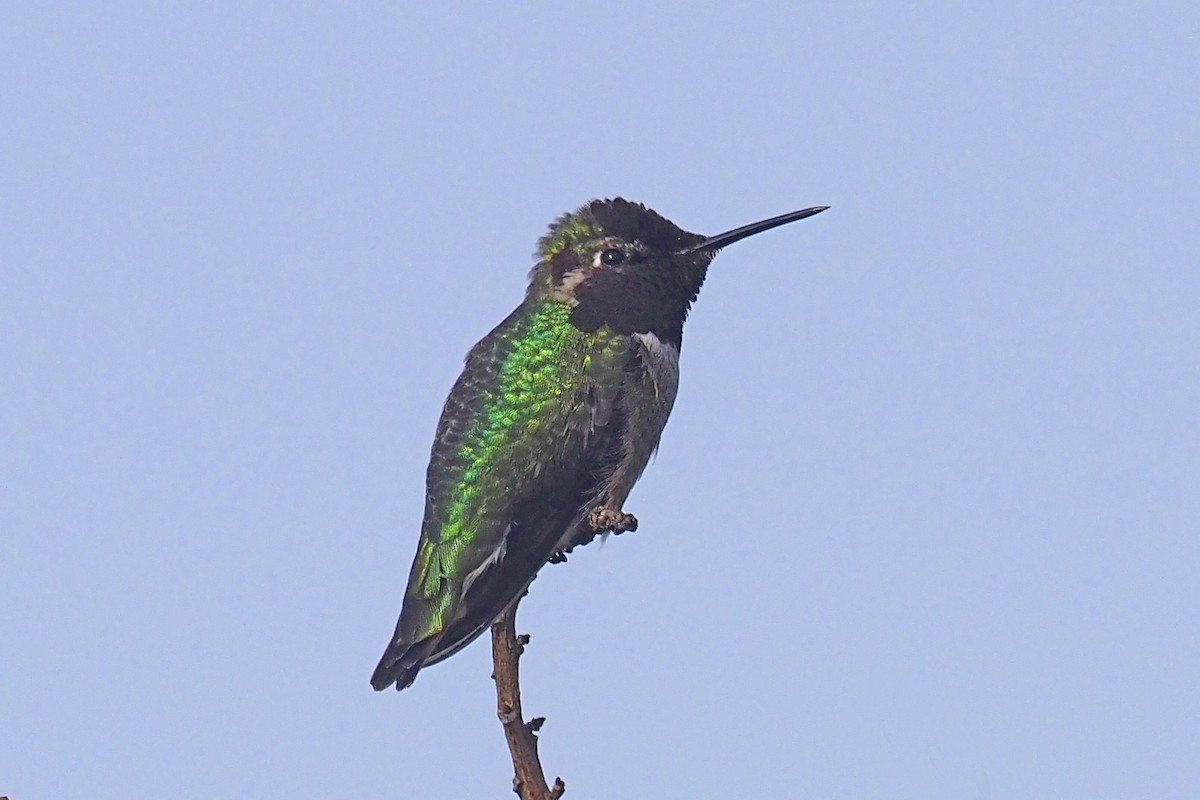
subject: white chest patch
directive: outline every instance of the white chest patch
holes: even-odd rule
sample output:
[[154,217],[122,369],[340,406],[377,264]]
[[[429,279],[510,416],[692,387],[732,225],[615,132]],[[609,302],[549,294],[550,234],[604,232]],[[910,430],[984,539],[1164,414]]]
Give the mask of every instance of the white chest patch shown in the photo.
[[672,344],[663,342],[654,333],[637,333],[633,335],[641,344],[646,356],[644,362],[654,385],[656,396],[664,397],[673,402],[678,387],[679,373],[679,350]]

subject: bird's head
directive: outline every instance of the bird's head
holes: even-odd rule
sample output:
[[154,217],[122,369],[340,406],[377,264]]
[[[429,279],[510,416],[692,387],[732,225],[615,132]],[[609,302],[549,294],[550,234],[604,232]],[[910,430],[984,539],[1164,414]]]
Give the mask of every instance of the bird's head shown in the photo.
[[595,200],[557,219],[538,243],[537,262],[531,271],[527,300],[557,300],[572,305],[571,322],[586,332],[605,326],[621,334],[648,333],[679,347],[685,318],[704,281],[709,264],[721,248],[746,237],[823,211],[825,207],[811,208],[744,226],[713,237],[687,232],[646,206],[618,198],[609,200]]

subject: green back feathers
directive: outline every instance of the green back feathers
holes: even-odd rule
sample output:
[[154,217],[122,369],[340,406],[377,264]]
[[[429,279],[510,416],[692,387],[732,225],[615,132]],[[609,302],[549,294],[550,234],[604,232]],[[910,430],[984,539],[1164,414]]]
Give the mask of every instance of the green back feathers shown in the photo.
[[587,436],[570,436],[572,430],[582,431],[588,411],[584,397],[588,391],[615,394],[628,356],[628,339],[605,331],[585,333],[569,324],[570,307],[562,303],[546,302],[519,309],[473,348],[464,371],[448,398],[429,467],[426,519],[407,594],[415,614],[404,634],[411,641],[434,635],[446,628],[467,576],[494,557],[503,540],[514,503],[533,494],[538,483],[569,467],[567,461],[583,459]]

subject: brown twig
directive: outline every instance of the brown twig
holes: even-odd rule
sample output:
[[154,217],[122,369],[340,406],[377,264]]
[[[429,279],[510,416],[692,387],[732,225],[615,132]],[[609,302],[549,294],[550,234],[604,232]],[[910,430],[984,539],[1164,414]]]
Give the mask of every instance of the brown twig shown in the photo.
[[492,626],[493,677],[496,684],[498,714],[504,729],[514,767],[513,791],[523,800],[558,800],[566,790],[562,778],[556,778],[553,787],[548,786],[538,754],[536,733],[544,722],[544,718],[538,717],[525,722],[522,714],[519,681],[519,659],[529,639],[528,635],[516,636],[515,618],[517,603],[514,603]]

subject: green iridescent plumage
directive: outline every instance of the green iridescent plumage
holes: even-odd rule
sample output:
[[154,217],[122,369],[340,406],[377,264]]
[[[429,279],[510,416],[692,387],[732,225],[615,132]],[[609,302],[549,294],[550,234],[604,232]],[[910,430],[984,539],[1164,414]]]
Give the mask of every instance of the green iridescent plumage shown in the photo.
[[[443,631],[447,612],[466,577],[500,547],[512,501],[545,470],[563,470],[568,460],[577,462],[587,449],[586,418],[593,412],[584,404],[580,389],[585,387],[596,396],[615,394],[628,355],[628,340],[607,331],[583,332],[569,324],[570,306],[557,302],[541,302],[525,313],[511,315],[472,351],[467,367],[447,402],[447,410],[467,411],[467,415],[446,413],[440,426],[427,477],[431,498],[407,600],[430,605],[403,632],[415,641]],[[546,452],[545,441],[554,441],[557,452]]]
[[427,472],[425,514],[398,624],[370,682],[377,689],[410,686],[420,668],[444,659],[471,641],[521,596],[541,568],[602,533],[636,530],[637,520],[622,507],[656,448],[676,396],[683,323],[717,249],[730,241],[817,212],[816,208],[747,226],[710,239],[684,231],[650,209],[619,199],[593,202],[556,220],[541,241],[524,302],[472,349],[442,411]]

